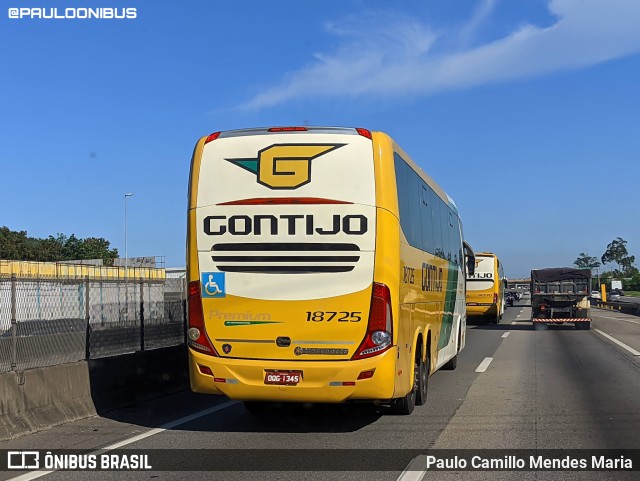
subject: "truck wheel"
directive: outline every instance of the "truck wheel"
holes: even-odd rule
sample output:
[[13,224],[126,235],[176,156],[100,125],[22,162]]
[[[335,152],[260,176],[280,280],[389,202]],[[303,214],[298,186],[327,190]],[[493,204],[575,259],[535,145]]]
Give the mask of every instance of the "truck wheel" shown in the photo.
[[547,324],[543,322],[533,322],[534,330],[539,331],[546,331],[547,329]]
[[588,322],[576,322],[575,325],[576,330],[590,330],[591,325],[590,327],[591,322],[590,321]]

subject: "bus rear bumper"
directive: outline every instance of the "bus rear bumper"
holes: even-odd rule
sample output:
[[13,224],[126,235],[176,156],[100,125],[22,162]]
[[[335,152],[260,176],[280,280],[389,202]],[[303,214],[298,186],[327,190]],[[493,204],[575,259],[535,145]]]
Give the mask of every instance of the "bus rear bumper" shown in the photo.
[[477,317],[491,315],[496,315],[498,311],[498,305],[493,303],[491,304],[474,304],[470,305],[468,303],[466,307],[467,317]]
[[[200,393],[222,394],[234,400],[259,401],[338,403],[350,400],[388,400],[393,397],[395,380],[397,376],[396,370],[397,348],[393,347],[381,355],[366,359],[354,361],[293,361],[229,359],[205,355],[189,349],[190,382],[192,391]],[[302,371],[302,380],[296,385],[292,386],[265,384],[265,370],[292,371]],[[368,379],[357,379],[360,373],[375,370],[372,377]],[[213,375],[203,373],[203,367],[210,369]]]

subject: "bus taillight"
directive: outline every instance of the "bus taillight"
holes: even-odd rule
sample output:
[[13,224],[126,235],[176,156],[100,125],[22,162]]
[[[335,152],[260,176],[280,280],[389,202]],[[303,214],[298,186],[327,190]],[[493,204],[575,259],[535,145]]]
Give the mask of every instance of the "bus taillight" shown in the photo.
[[385,284],[374,283],[373,286],[370,311],[366,334],[361,344],[352,358],[353,360],[361,359],[377,355],[389,349],[392,344],[392,319],[391,300],[389,288]]
[[356,130],[358,133],[360,135],[371,140],[372,139],[372,135],[370,131],[366,129],[362,128],[356,128]]
[[213,346],[206,333],[205,327],[201,293],[200,281],[193,281],[189,283],[188,292],[188,320],[189,324],[188,335],[188,343],[191,348],[201,353],[216,356],[218,356],[218,354]]
[[206,144],[212,141],[217,139],[220,136],[221,132],[215,132],[211,134],[206,138],[205,143]]

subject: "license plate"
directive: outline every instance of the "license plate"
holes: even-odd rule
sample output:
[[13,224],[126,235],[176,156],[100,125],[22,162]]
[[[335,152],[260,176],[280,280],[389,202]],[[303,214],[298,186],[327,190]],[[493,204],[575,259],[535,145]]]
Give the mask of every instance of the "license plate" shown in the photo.
[[286,385],[297,385],[302,379],[302,371],[265,371],[265,377],[264,382],[265,384]]

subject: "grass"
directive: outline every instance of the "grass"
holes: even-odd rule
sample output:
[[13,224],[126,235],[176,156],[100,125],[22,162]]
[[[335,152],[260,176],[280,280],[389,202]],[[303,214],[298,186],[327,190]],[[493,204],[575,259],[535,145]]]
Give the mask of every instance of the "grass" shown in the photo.
[[627,296],[640,297],[640,291],[625,291],[625,295]]

